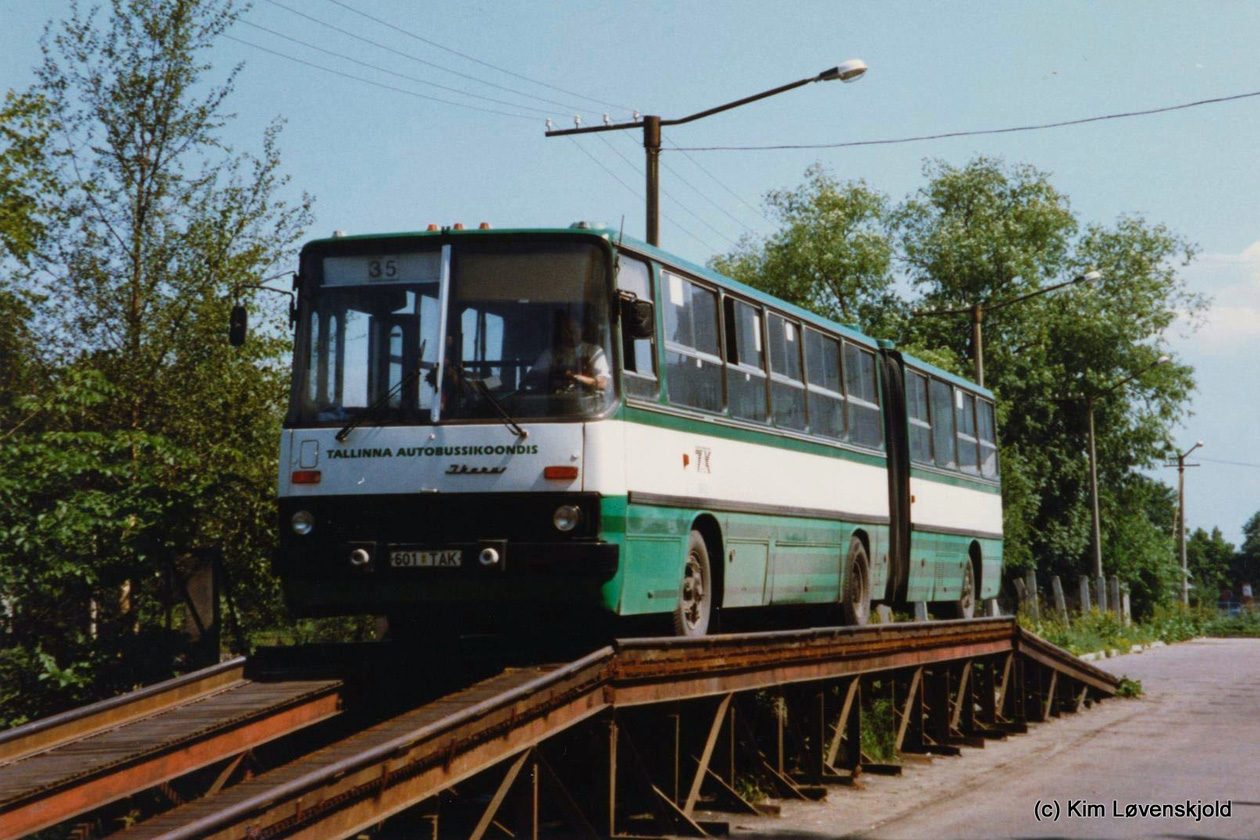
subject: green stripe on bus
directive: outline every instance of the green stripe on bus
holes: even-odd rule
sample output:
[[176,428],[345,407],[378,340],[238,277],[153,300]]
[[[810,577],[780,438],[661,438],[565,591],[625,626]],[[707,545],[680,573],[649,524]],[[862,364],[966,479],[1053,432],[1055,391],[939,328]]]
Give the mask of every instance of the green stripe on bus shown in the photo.
[[1000,486],[992,482],[959,474],[946,474],[932,470],[928,470],[917,467],[911,467],[911,477],[948,485],[956,486],[993,494],[1001,494]]
[[680,431],[691,432],[719,438],[763,445],[821,456],[847,460],[886,469],[886,456],[870,454],[842,447],[785,436],[769,429],[765,431],[728,425],[724,423],[646,409],[628,405],[620,415],[626,421]]

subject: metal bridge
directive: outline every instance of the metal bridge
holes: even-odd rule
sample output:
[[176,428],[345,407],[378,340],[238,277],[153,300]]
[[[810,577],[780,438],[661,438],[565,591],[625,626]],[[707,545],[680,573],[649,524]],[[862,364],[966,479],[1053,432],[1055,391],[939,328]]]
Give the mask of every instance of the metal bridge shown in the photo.
[[759,813],[756,792],[783,798],[822,798],[830,785],[861,785],[862,773],[899,773],[900,763],[871,760],[870,733],[883,727],[883,749],[903,763],[924,755],[956,754],[1115,694],[1115,678],[1021,629],[1008,618],[719,635],[700,639],[624,639],[568,662],[535,665],[485,654],[465,660],[436,654],[409,658],[384,646],[323,646],[238,660],[0,734],[0,838],[18,838],[58,824],[76,838],[192,840],[196,838],[343,838],[374,829],[376,837],[707,836],[722,833],[725,813]]

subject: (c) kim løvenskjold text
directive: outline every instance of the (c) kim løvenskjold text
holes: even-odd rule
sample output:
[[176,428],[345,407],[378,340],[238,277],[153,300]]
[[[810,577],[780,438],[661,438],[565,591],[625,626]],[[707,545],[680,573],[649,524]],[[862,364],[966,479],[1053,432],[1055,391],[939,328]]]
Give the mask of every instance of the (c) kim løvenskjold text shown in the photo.
[[1066,818],[1120,818],[1191,819],[1197,822],[1206,819],[1231,818],[1232,800],[1206,802],[1200,799],[1174,802],[1140,802],[1120,803],[1117,799],[1107,803],[1091,802],[1083,799],[1073,800],[1069,799],[1066,804]]

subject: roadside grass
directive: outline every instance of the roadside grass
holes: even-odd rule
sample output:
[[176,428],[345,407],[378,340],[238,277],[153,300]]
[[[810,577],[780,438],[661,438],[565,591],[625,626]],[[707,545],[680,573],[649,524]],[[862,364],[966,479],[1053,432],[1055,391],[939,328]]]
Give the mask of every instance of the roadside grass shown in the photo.
[[1020,626],[1076,655],[1115,649],[1126,653],[1132,645],[1148,645],[1156,641],[1172,643],[1199,637],[1260,637],[1260,611],[1248,610],[1234,616],[1223,616],[1216,608],[1207,606],[1186,608],[1180,605],[1159,606],[1145,621],[1125,625],[1114,613],[1104,613],[1094,609],[1085,615],[1073,615],[1066,624],[1053,614],[1034,619],[1022,610],[1018,617]]

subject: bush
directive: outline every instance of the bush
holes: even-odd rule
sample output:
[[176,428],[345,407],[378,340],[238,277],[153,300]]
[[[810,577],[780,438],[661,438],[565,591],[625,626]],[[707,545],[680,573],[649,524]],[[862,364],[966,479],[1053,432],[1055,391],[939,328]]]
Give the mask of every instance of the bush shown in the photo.
[[[1126,652],[1134,645],[1145,645],[1157,641],[1173,643],[1207,635],[1225,635],[1214,631],[1223,621],[1212,607],[1187,607],[1176,605],[1156,605],[1147,620],[1126,625],[1113,613],[1094,609],[1085,615],[1072,616],[1068,624],[1059,621],[1056,615],[1033,620],[1022,611],[1018,618],[1020,626],[1056,645],[1078,655],[1092,652],[1115,649]],[[1260,635],[1260,615],[1252,623],[1256,635]]]

